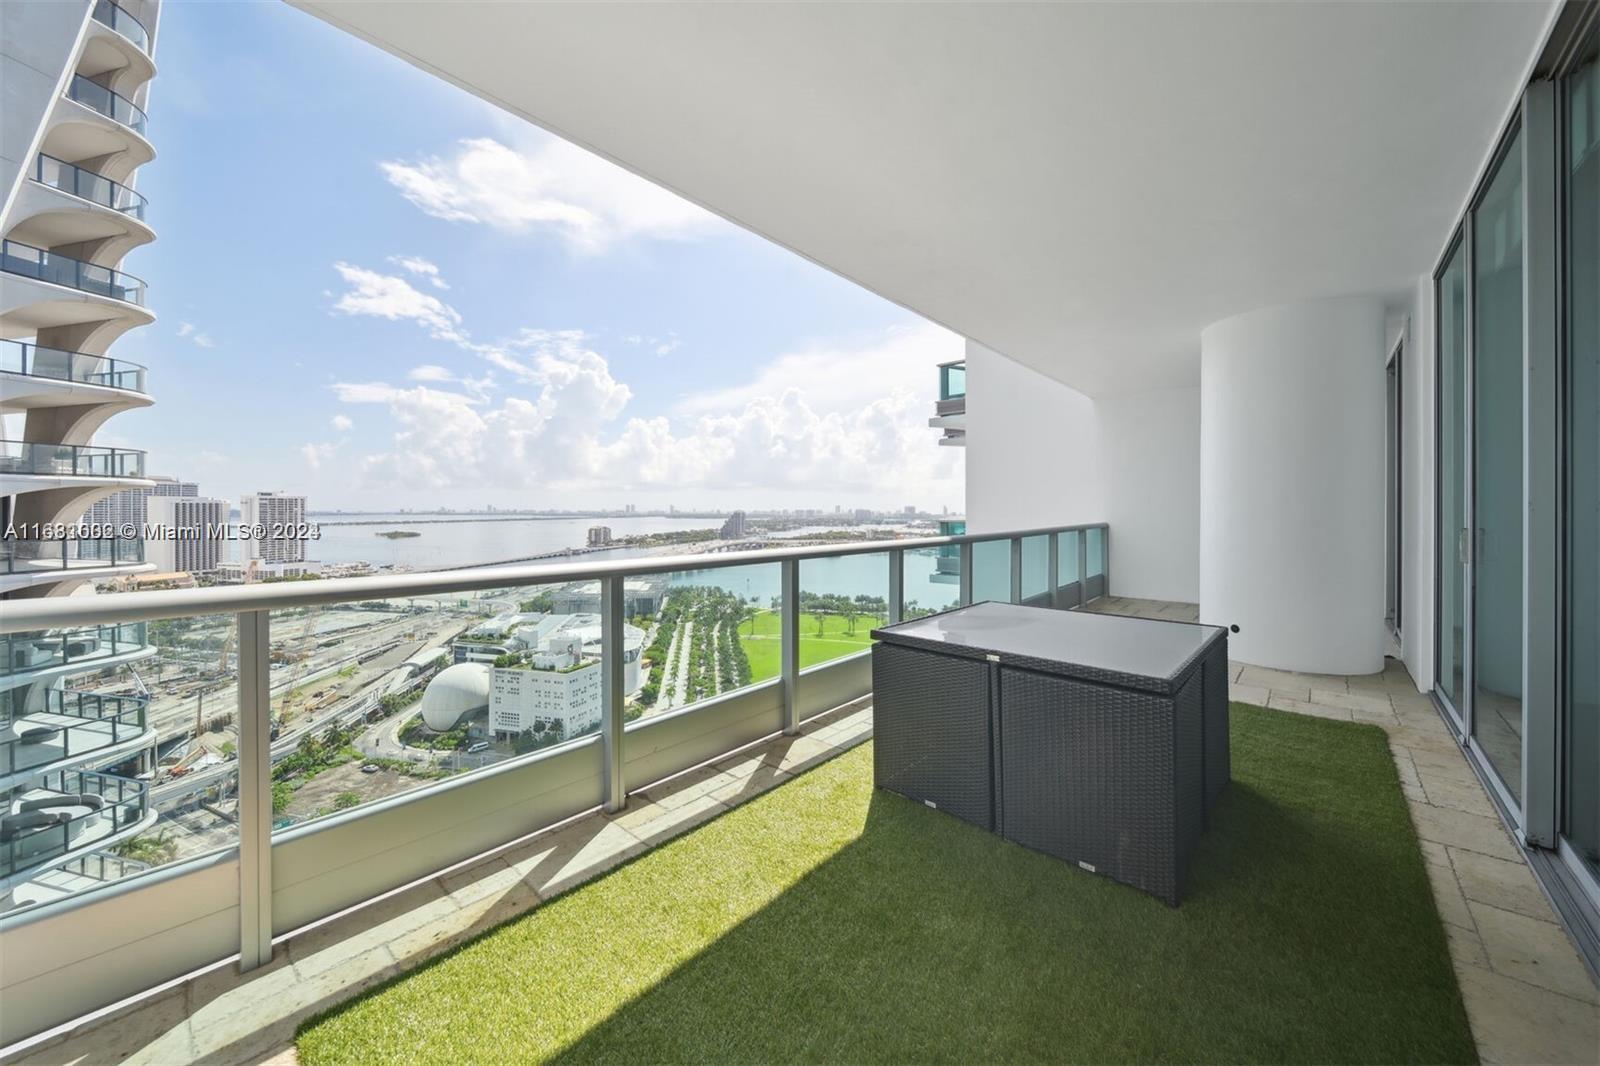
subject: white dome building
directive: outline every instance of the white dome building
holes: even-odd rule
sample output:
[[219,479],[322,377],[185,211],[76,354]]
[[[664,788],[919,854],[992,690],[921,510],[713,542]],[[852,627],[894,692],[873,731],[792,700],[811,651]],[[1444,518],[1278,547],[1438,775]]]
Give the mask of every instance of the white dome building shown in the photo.
[[468,662],[453,665],[442,671],[429,682],[420,703],[420,712],[423,722],[430,731],[441,733],[453,729],[475,713],[487,710],[490,696],[490,668],[487,664]]

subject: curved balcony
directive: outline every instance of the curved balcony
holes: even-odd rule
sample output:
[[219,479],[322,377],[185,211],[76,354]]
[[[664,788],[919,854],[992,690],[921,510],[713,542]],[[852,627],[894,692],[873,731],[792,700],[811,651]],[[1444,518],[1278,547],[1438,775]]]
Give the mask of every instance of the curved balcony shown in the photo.
[[5,575],[49,573],[79,569],[98,570],[145,563],[145,550],[143,538],[115,536],[102,538],[84,538],[72,537],[48,540],[0,539],[0,573]]
[[144,477],[145,451],[86,445],[73,445],[0,440],[0,474],[63,476],[98,478],[140,478]]
[[3,340],[0,344],[0,372],[143,393],[147,392],[147,368],[135,363],[17,341]]
[[0,727],[0,789],[12,788],[17,778],[89,759],[103,760],[124,751],[135,750],[155,737],[147,722],[148,697],[48,689],[41,708],[15,713],[9,723]]
[[31,177],[36,182],[90,202],[128,215],[142,222],[145,218],[147,198],[120,183],[43,153],[38,153]]
[[137,46],[143,52],[149,55],[150,49],[149,34],[143,24],[125,9],[110,0],[96,0],[91,13],[94,20],[110,28]]
[[147,642],[145,623],[126,623],[10,634],[0,640],[0,652],[5,658],[0,667],[0,689],[7,689],[36,680],[41,673],[69,667],[96,668],[137,656],[142,657],[155,651]]
[[7,272],[134,304],[141,307],[145,305],[146,287],[142,280],[113,269],[99,266],[11,240],[5,240],[0,246],[0,268]]
[[107,847],[144,829],[155,819],[148,802],[149,788],[144,782],[90,771],[64,770],[44,774],[36,786],[13,794],[8,810],[0,816],[0,885],[9,886],[29,874],[82,851]]
[[145,133],[147,116],[140,108],[125,97],[81,75],[74,75],[67,89],[67,97],[127,127],[143,137]]

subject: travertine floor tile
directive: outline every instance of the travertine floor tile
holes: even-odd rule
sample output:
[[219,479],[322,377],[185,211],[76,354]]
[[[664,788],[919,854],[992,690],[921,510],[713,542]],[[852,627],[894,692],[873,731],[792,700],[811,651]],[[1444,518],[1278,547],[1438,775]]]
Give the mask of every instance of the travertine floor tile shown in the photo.
[[1469,907],[1488,957],[1490,966],[1496,973],[1575,998],[1595,1001],[1595,988],[1564,931],[1557,925],[1484,904],[1469,901]]
[[1548,901],[1525,862],[1504,860],[1465,850],[1455,850],[1450,856],[1464,894],[1468,899],[1549,922],[1557,920]]

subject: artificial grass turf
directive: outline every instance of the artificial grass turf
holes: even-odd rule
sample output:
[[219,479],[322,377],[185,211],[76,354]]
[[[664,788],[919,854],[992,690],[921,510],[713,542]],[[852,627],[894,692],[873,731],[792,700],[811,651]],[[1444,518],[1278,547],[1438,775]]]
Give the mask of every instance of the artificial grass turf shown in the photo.
[[1472,1062],[1474,1048],[1419,850],[1382,730],[1233,704],[1233,775],[1191,868],[1189,896],[1179,910],[871,786],[871,749],[865,745],[301,1028],[302,1063],[574,1061],[1067,1061]]

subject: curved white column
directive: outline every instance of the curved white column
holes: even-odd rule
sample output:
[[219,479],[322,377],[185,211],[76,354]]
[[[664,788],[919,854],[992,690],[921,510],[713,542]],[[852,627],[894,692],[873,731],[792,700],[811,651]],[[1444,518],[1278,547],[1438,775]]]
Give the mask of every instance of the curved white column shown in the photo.
[[1200,614],[1206,622],[1240,627],[1230,638],[1230,655],[1243,662],[1295,671],[1342,674],[1373,673],[1383,668],[1384,566],[1384,308],[1377,298],[1348,298],[1267,308],[1217,322],[1202,332]]

